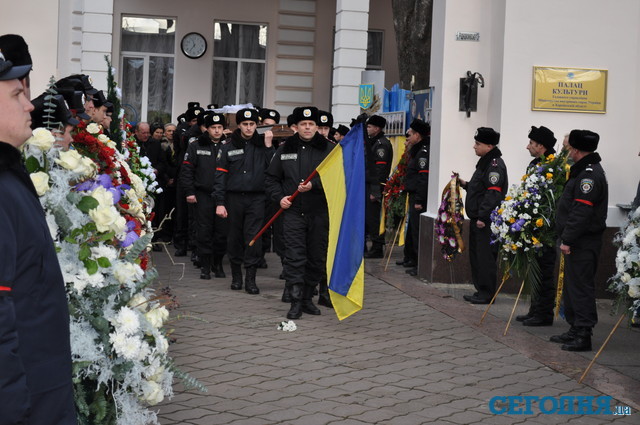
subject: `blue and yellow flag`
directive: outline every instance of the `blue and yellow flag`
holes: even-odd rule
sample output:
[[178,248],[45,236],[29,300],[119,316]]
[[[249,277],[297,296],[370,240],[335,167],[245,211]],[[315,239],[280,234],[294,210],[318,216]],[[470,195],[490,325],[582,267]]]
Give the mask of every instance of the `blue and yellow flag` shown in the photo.
[[317,169],[321,179],[328,205],[329,219],[329,233],[327,259],[327,272],[331,300],[339,320],[343,320],[363,308],[364,292],[364,264],[363,257],[365,238],[365,171],[363,123],[354,126],[338,145],[334,148]]

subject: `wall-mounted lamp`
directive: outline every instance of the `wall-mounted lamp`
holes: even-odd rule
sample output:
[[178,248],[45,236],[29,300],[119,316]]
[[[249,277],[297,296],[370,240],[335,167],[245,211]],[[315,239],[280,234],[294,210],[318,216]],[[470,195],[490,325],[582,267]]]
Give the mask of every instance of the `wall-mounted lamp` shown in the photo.
[[472,111],[477,111],[477,97],[478,83],[480,83],[480,87],[484,87],[484,78],[480,73],[476,72],[467,71],[465,78],[460,78],[459,111],[466,111],[467,117],[470,117]]

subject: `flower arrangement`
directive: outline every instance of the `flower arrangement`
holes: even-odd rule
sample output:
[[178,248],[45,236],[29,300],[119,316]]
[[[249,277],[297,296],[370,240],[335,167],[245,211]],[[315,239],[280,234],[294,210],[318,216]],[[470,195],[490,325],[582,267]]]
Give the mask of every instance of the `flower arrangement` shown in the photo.
[[296,323],[291,320],[287,320],[289,321],[283,321],[278,324],[277,329],[280,330],[288,332],[292,332],[296,330],[297,328]]
[[441,251],[445,260],[452,261],[457,254],[464,251],[464,243],[462,237],[462,227],[464,220],[464,207],[460,190],[459,178],[458,174],[453,174],[451,180],[445,187],[442,194],[442,198],[435,224],[435,229],[438,241],[441,246]]
[[[62,151],[54,145],[54,136],[47,129],[36,129],[24,148],[25,163],[40,194],[50,232],[55,242],[62,271],[67,287],[70,314],[71,345],[76,405],[80,423],[133,424],[157,423],[156,413],[147,409],[173,394],[172,385],[174,374],[178,374],[168,353],[168,333],[164,325],[169,319],[169,310],[177,305],[166,290],[159,295],[149,286],[157,277],[157,272],[149,264],[148,247],[152,237],[150,221],[150,200],[141,181],[112,146],[112,141],[104,139],[97,124],[82,125],[74,137],[76,150]],[[197,382],[186,380],[198,388]]]
[[409,154],[409,150],[405,150],[395,169],[387,181],[383,189],[383,200],[382,208],[384,212],[385,222],[386,229],[394,229],[399,225],[406,214],[407,193],[405,191],[404,179],[405,177]]
[[616,273],[610,280],[609,290],[616,293],[618,296],[617,305],[628,305],[629,302],[633,303],[629,309],[630,314],[636,315],[640,308],[640,208],[636,208],[629,215],[627,223],[622,227],[614,239],[614,244],[618,246],[618,251],[616,257]]
[[555,222],[556,203],[562,193],[567,180],[567,153],[563,151],[557,155],[549,155],[536,164],[529,166],[519,185],[513,185],[504,200],[491,214],[491,228],[495,243],[499,244],[499,252],[506,267],[505,274],[512,270],[534,289],[540,283],[540,271],[536,258],[540,253],[543,246],[554,246],[556,241]]

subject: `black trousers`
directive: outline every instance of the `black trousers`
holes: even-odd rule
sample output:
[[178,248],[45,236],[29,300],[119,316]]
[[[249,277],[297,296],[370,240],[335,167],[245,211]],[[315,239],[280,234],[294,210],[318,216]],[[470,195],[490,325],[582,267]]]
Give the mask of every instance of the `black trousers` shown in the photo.
[[311,213],[302,213],[298,211],[285,210],[283,217],[285,252],[283,267],[283,273],[287,286],[295,284],[304,284],[315,287],[326,275],[326,260],[327,254],[329,222],[327,210]]
[[190,241],[189,214],[190,205],[186,201],[186,193],[183,187],[179,183],[176,189],[176,205],[174,229],[174,245],[177,250],[183,249],[186,250],[192,247],[194,240]]
[[415,198],[413,194],[409,194],[408,217],[408,224],[405,236],[404,255],[404,259],[418,263],[419,241],[419,230],[420,216],[425,210],[425,205],[422,205],[421,209],[414,209],[415,202]]
[[537,257],[537,261],[541,274],[540,286],[531,295],[531,303],[529,313],[530,316],[534,316],[544,320],[552,320],[554,312],[556,292],[555,266],[557,254],[556,247],[552,247],[544,246],[541,251],[541,256]]
[[595,283],[594,279],[602,243],[602,234],[596,236],[584,237],[571,246],[571,253],[565,256],[565,269],[563,296],[565,316],[568,323],[572,326],[593,328],[598,320],[595,296]]
[[248,243],[255,237],[262,227],[264,218],[265,196],[264,192],[258,193],[253,193],[227,192],[226,197],[226,207],[228,214],[228,225],[227,250],[230,262],[233,264],[243,264],[247,267],[257,267],[262,258],[262,243],[260,237],[251,248]]
[[479,298],[486,299],[491,299],[496,291],[497,268],[497,258],[498,248],[496,244],[490,244],[491,233],[490,224],[481,229],[476,226],[477,219],[470,219],[469,246],[469,253],[472,276],[473,283]]
[[380,235],[379,233],[381,208],[381,202],[377,200],[373,202],[367,195],[365,211],[366,215],[366,226],[369,237],[372,242],[373,246],[385,245],[385,238],[384,233]]
[[215,211],[216,208],[215,201],[211,196],[211,192],[196,190],[196,196],[197,202],[195,205],[196,215],[195,219],[196,235],[196,246],[199,255],[209,255],[213,254],[216,257],[222,257],[226,252],[227,244],[228,222],[228,218],[223,218],[216,216]]

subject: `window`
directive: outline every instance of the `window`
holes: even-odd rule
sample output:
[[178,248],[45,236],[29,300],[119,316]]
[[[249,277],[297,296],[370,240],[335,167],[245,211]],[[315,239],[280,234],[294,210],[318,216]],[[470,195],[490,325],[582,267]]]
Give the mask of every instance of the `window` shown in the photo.
[[372,30],[368,30],[367,49],[367,69],[382,69],[383,47],[384,35],[384,31]]
[[167,123],[171,121],[171,116],[174,70],[175,32],[176,24],[175,19],[123,16],[121,30],[121,70],[122,102],[129,121],[134,122],[146,121]]
[[214,58],[213,69],[212,102],[221,105],[241,104],[250,103],[263,107],[264,97],[266,54],[267,30],[266,25],[257,25],[215,22],[214,27],[214,41],[213,50]]

